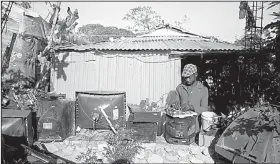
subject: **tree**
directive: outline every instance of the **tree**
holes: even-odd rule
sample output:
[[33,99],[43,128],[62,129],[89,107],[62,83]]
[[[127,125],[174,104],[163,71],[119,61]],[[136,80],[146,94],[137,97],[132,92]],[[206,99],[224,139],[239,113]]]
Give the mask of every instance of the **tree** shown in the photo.
[[[271,44],[268,44],[268,48],[270,48],[275,49],[276,59],[276,71],[280,73],[280,11],[277,12],[273,12],[272,16],[273,15],[274,16],[276,21],[270,23],[263,28],[266,30],[271,30],[270,34],[271,33],[275,35],[275,37],[266,38],[270,41],[271,41]],[[280,5],[280,4],[279,0],[278,2],[274,1],[276,2],[268,2],[269,4],[268,10],[269,9],[278,5]]]
[[[245,46],[245,44],[247,48],[252,48],[254,47],[259,48],[261,44],[261,46],[267,45],[266,44],[266,40],[261,37],[260,31],[255,34],[253,34],[249,36],[248,35],[246,39],[244,35],[240,38],[235,40],[234,44],[240,46]],[[250,38],[251,37],[253,38]]]
[[119,38],[129,36],[134,36],[136,35],[132,32],[128,30],[111,26],[107,27],[104,26],[100,24],[88,24],[83,26],[78,29],[78,35],[79,35],[87,40],[92,43],[95,43],[104,41],[108,41],[110,37],[117,38]]
[[140,32],[149,31],[154,29],[158,26],[164,24],[163,20],[160,15],[158,15],[151,7],[143,6],[145,7],[140,6],[130,10],[124,17],[123,20],[132,21],[134,25],[128,28],[131,29],[135,31],[135,32],[140,31]]
[[13,2],[16,4],[26,9],[32,8],[31,7],[31,2],[23,1],[25,2]]
[[181,29],[183,29],[182,25],[186,23],[189,19],[187,16],[188,15],[184,15],[181,20],[174,21],[173,25],[178,28]]

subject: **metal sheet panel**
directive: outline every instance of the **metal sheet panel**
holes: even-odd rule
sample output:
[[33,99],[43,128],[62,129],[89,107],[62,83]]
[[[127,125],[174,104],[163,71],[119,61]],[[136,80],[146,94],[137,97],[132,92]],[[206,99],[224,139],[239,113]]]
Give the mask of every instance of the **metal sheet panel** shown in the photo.
[[[67,66],[62,67],[61,65],[57,64],[55,70],[57,71],[52,71],[52,78],[53,90],[58,93],[62,93],[66,94],[66,97],[74,100],[76,91],[96,90],[125,91],[127,95],[127,103],[139,104],[141,100],[148,98],[152,101],[156,102],[159,101],[162,96],[171,90],[174,90],[181,81],[181,63],[180,59],[175,60],[173,59],[169,59],[169,51],[145,51],[145,55],[143,52],[118,52],[108,51],[106,52],[99,53],[89,52],[69,52],[69,56],[65,60]],[[61,60],[65,52],[57,54]],[[65,76],[58,76],[61,72],[65,72]],[[166,95],[164,95],[164,100],[165,102]]]
[[230,43],[225,42],[221,41],[214,41],[210,39],[201,38],[195,37],[169,36],[161,36],[157,37],[153,36],[148,36],[146,37],[141,37],[125,38],[124,40],[118,39],[112,42],[108,41],[109,42],[103,42],[94,44],[78,46],[63,46],[55,47],[55,49],[60,51],[67,50],[83,51],[84,50],[171,50],[194,51],[237,51],[245,49],[243,46],[237,46]]

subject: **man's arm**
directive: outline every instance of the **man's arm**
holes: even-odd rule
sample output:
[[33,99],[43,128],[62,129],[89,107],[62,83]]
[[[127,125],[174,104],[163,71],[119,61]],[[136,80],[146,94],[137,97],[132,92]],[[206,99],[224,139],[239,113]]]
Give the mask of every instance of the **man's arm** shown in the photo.
[[208,96],[208,91],[207,87],[204,87],[203,91],[203,95],[200,101],[200,106],[194,106],[195,111],[200,114],[201,113],[207,111],[208,111],[208,100],[209,94]]

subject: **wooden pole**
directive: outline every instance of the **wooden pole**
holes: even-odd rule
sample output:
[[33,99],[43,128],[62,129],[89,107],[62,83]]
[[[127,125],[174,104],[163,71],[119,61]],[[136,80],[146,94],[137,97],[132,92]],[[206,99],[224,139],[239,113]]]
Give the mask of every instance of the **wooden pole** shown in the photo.
[[[42,56],[45,56],[47,51],[49,51],[51,48],[53,43],[54,33],[55,28],[58,18],[58,14],[60,10],[59,7],[60,9],[61,2],[58,2],[56,6],[55,5],[56,9],[55,7],[54,19],[52,23],[52,28],[50,33],[50,37],[49,38],[47,47],[46,47],[42,53]],[[37,88],[39,87],[41,82],[42,82],[47,78],[46,75],[48,74],[49,70],[48,68],[43,74],[42,73],[41,79],[39,79],[36,83],[35,89],[39,89]]]
[[17,34],[15,33],[13,33],[11,41],[9,46],[7,47],[5,52],[2,58],[2,66],[1,72],[2,76],[5,71],[9,66],[10,59],[12,52],[14,44],[15,43]]

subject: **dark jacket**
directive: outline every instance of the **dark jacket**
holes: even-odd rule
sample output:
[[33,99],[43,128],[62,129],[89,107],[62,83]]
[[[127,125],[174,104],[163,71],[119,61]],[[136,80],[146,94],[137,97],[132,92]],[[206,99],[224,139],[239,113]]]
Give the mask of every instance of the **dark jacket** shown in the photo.
[[188,90],[186,85],[182,84],[179,84],[176,89],[176,90],[181,107],[182,107],[186,104],[189,104],[194,106],[195,112],[198,112],[196,113],[200,114],[203,112],[208,110],[208,90],[201,82],[197,81],[195,85],[196,86],[193,86],[191,90]]

